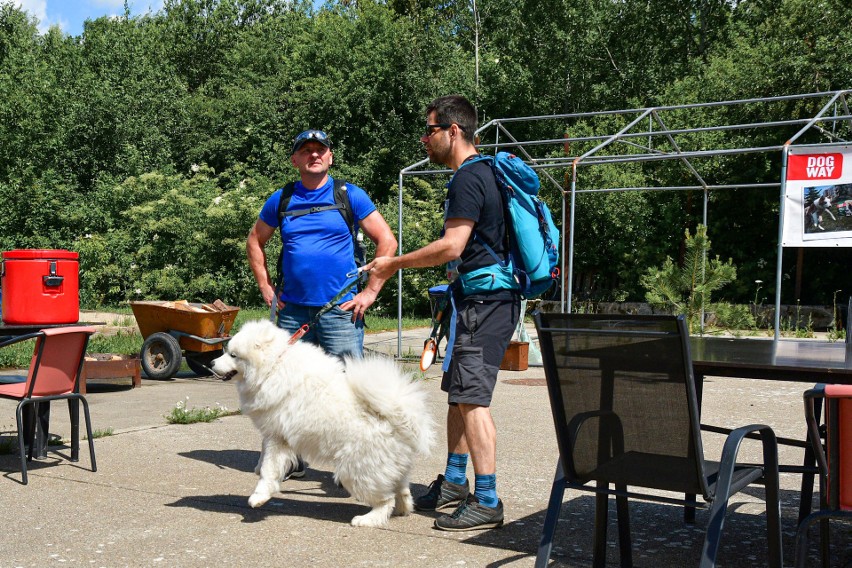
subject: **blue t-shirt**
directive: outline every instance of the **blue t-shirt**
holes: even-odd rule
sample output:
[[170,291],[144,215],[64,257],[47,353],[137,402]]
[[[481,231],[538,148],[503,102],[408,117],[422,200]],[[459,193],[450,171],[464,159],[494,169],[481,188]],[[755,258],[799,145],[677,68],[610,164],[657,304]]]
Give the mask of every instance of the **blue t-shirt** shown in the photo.
[[[352,281],[345,275],[356,270],[352,237],[339,210],[328,210],[295,217],[284,217],[280,226],[283,248],[283,288],[280,298],[283,302],[309,306],[323,306]],[[297,210],[334,204],[333,179],[329,176],[327,184],[314,190],[305,189],[299,180],[296,184],[287,210]],[[354,218],[360,222],[377,209],[364,190],[352,184],[347,184],[348,194]],[[265,203],[259,215],[260,220],[273,227],[278,225],[278,209],[282,190],[278,189]],[[338,302],[346,302],[354,297],[354,291],[351,291]]]

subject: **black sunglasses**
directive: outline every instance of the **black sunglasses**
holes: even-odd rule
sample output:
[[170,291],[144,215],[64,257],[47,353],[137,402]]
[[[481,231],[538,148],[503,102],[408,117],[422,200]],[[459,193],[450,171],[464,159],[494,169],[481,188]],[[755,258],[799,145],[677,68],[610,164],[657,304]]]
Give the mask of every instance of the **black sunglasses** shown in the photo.
[[[440,129],[445,130],[450,128],[454,123],[439,123],[435,124],[426,124],[426,130],[423,136],[426,138],[430,137],[435,133],[436,129]],[[464,132],[464,128],[457,124],[456,125]]]

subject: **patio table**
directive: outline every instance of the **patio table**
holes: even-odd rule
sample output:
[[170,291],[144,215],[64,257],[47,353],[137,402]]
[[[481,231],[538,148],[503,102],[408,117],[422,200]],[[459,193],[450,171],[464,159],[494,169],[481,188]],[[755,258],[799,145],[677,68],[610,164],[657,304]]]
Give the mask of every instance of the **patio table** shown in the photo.
[[[725,377],[779,381],[844,384],[852,384],[852,346],[842,342],[830,342],[799,339],[768,339],[746,338],[690,337],[690,347],[699,405],[701,401],[704,376]],[[799,516],[800,520],[809,514],[813,495],[814,476],[817,472],[813,451],[806,439],[802,441],[779,438],[779,442],[805,448],[803,465],[779,465],[780,472],[802,473],[801,494]],[[702,424],[702,430],[729,433],[728,429]],[[819,408],[816,417],[819,421]]]

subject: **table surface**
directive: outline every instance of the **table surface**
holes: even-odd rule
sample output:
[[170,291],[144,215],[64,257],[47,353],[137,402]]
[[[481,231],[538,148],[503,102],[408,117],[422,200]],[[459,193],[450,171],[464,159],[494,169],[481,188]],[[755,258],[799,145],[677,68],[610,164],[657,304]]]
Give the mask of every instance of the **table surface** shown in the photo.
[[61,327],[80,326],[100,326],[105,325],[104,322],[77,322],[65,324],[40,324],[18,325],[0,324],[0,337],[11,337],[23,335],[36,332],[42,329]]
[[818,382],[844,384],[852,384],[852,347],[842,342],[784,339],[779,340],[711,337],[690,337],[690,351],[696,375],[707,375],[789,381]]

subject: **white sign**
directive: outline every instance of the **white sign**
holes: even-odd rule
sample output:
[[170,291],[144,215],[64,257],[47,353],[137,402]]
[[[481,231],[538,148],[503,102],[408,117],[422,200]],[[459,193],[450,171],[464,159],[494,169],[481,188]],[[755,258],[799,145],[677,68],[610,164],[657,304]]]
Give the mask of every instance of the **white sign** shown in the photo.
[[852,145],[835,145],[791,147],[788,153],[786,178],[784,182],[784,219],[782,247],[815,247],[852,246]]

